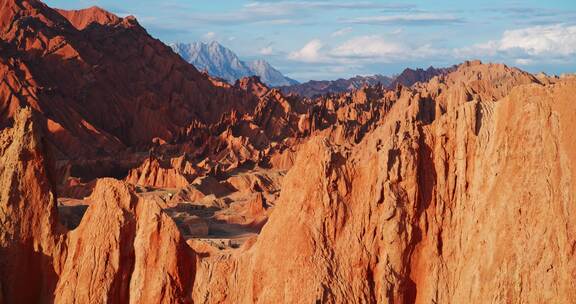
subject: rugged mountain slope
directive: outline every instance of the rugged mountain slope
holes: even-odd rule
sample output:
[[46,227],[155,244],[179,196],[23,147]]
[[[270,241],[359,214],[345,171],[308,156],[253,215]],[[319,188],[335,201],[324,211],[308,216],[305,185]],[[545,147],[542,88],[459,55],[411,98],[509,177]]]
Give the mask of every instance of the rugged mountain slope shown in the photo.
[[197,42],[188,44],[182,43],[175,43],[171,45],[174,51],[179,54],[183,59],[192,64],[200,70],[207,71],[209,75],[223,79],[232,84],[244,77],[255,76],[259,76],[262,82],[272,87],[298,84],[298,82],[283,75],[264,60],[257,60],[248,64],[240,60],[237,55],[227,48],[214,41],[209,43]]
[[236,109],[241,112],[252,109],[256,103],[255,99],[235,90],[224,89],[213,84],[211,80],[197,71],[159,41],[149,36],[133,17],[119,18],[97,8],[71,12],[55,11],[36,0],[3,0],[0,33],[2,41],[0,56],[0,74],[3,80],[0,86],[1,105],[0,110],[0,121],[3,127],[7,125],[18,107],[25,104],[42,113],[43,124],[49,140],[66,157],[109,155],[123,150],[128,146],[148,146],[155,137],[165,141],[172,140],[195,120],[205,123],[217,122],[222,113]]
[[186,61],[192,64],[199,70],[207,71],[210,75],[227,80],[228,82],[233,83],[237,80],[243,77],[249,76],[251,72],[248,66],[243,62],[230,50],[224,47],[215,41],[207,44],[200,42],[188,44],[178,43],[171,45],[172,49],[182,57]]
[[82,30],[94,23],[103,25],[110,24],[118,24],[123,20],[117,16],[102,9],[96,6],[94,6],[86,9],[76,10],[66,10],[56,9],[56,11],[66,18],[73,26],[80,30]]
[[39,127],[37,121],[32,120],[31,109],[17,111],[13,128],[4,128],[0,134],[0,279],[0,303],[38,303],[51,296],[57,281],[56,274],[61,266],[59,261],[52,261],[50,257],[55,252],[60,252],[62,243],[61,232],[57,224],[56,198],[53,191],[54,180],[49,161],[46,156],[46,146],[38,131]]

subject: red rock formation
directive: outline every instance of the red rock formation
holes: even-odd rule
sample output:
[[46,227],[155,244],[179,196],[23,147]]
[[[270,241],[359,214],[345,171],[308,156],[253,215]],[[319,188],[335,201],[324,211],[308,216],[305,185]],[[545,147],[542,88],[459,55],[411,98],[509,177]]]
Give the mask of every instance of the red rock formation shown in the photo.
[[0,303],[34,303],[45,302],[51,295],[57,281],[57,274],[61,266],[59,260],[52,261],[52,253],[59,252],[61,245],[61,232],[57,225],[56,197],[52,191],[53,180],[45,153],[46,148],[43,138],[37,133],[38,123],[32,117],[32,111],[28,108],[15,112],[14,128],[4,128],[0,134],[0,284]]
[[[574,141],[567,133],[576,116],[567,106],[576,90],[576,82],[568,81],[542,86],[529,75],[501,65],[477,65],[462,65],[457,72],[428,85],[429,89],[454,81],[459,84],[432,99],[418,95],[399,100],[377,128],[351,149],[333,144],[323,136],[315,137],[301,149],[295,164],[286,177],[276,209],[252,247],[224,259],[220,256],[204,259],[200,264],[196,279],[195,298],[202,302],[305,302],[334,303],[357,302],[406,303],[478,303],[489,299],[497,303],[517,302],[536,303],[570,303],[574,297],[576,226],[571,219],[574,213],[573,178]],[[480,88],[474,100],[460,92]],[[447,101],[446,107],[434,113],[434,103]],[[214,277],[214,273],[222,273],[222,279],[215,282]],[[205,294],[222,295],[205,300]],[[507,96],[498,100],[491,99],[498,96]]]
[[106,11],[96,6],[85,9],[77,10],[65,10],[57,9],[55,10],[68,20],[73,26],[79,30],[82,30],[94,23],[100,25],[114,25],[119,23],[123,20],[117,16]]
[[200,178],[196,179],[193,183],[183,188],[173,197],[172,201],[173,203],[184,202],[196,202],[201,200],[207,196],[212,195],[216,197],[222,197],[229,194],[234,191],[238,190],[231,185],[227,182],[221,182],[211,176],[207,176]]
[[223,113],[233,110],[243,111],[253,109],[256,103],[253,96],[228,88],[218,87],[159,41],[150,37],[134,18],[120,18],[96,8],[78,11],[56,11],[35,0],[5,0],[0,3],[2,9],[0,35],[2,39],[2,50],[0,57],[0,76],[7,80],[0,85],[1,111],[0,124],[6,125],[20,104],[26,104],[42,114],[43,127],[48,130],[47,137],[66,157],[109,155],[117,153],[127,146],[149,146],[153,138],[171,141],[194,120],[205,122],[216,122]]
[[92,303],[186,303],[190,301],[195,265],[194,253],[184,241],[174,223],[155,203],[135,196],[130,188],[121,182],[110,179],[99,180],[90,199],[91,203],[79,227],[66,233],[57,223],[56,199],[52,191],[54,185],[41,134],[31,110],[26,109],[16,112],[14,127],[6,129],[0,134],[0,171],[2,190],[0,194],[0,224],[0,269],[1,303],[42,303],[46,302],[67,303],[87,302]]
[[193,181],[198,175],[198,170],[194,168],[185,155],[167,160],[163,160],[152,156],[145,160],[143,164],[139,167],[131,170],[125,180],[131,184],[163,188],[180,188],[185,187]]
[[88,209],[79,227],[69,233],[65,263],[61,273],[55,293],[55,302],[60,303],[94,302],[100,303],[183,303],[188,301],[193,281],[194,267],[193,252],[185,243],[174,223],[155,203],[136,197],[128,187],[119,181],[108,179],[99,180],[90,200],[94,202]]

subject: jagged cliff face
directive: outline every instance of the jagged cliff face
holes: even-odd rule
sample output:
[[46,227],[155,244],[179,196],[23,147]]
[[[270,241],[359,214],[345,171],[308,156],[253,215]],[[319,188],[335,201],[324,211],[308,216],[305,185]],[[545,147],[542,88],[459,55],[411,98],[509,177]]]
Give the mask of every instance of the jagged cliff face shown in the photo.
[[[575,159],[576,141],[571,132],[576,120],[573,103],[576,92],[576,78],[538,77],[504,65],[467,62],[424,83],[389,90],[380,86],[312,99],[285,98],[278,90],[270,90],[254,78],[243,79],[232,86],[204,77],[198,90],[246,100],[252,109],[222,108],[218,118],[210,116],[188,120],[169,143],[158,137],[145,157],[119,136],[110,140],[133,148],[124,152],[138,164],[123,181],[112,178],[83,180],[72,176],[76,167],[57,167],[53,158],[60,153],[53,145],[64,132],[50,127],[50,120],[74,107],[75,101],[42,94],[32,67],[45,59],[28,60],[26,56],[37,56],[30,45],[59,31],[91,41],[135,20],[117,18],[98,9],[59,14],[38,2],[1,1],[2,37],[9,37],[8,53],[2,52],[1,101],[6,120],[0,135],[0,303],[481,303],[573,303],[576,295]],[[83,161],[92,161],[91,147],[76,151]],[[149,121],[162,125],[164,109]],[[106,159],[100,159],[92,168],[108,164]],[[82,123],[80,129],[63,128],[79,136]],[[46,100],[65,108],[51,108]],[[94,128],[96,139],[104,135]],[[115,26],[100,28],[100,22]],[[79,204],[85,211],[74,213]]]

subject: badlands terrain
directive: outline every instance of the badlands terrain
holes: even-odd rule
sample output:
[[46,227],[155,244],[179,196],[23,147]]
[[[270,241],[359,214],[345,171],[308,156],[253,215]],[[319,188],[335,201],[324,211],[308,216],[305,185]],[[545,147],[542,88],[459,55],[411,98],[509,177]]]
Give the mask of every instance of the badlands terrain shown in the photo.
[[36,0],[0,0],[0,303],[576,303],[576,137],[572,134],[576,123],[576,77],[534,75],[506,65],[468,61],[447,69],[411,70],[408,83],[365,85],[348,92],[326,94],[312,98],[269,88],[256,77],[243,78],[231,84],[198,71],[162,42],[151,37],[134,17],[121,18],[96,7],[75,11],[55,10]]

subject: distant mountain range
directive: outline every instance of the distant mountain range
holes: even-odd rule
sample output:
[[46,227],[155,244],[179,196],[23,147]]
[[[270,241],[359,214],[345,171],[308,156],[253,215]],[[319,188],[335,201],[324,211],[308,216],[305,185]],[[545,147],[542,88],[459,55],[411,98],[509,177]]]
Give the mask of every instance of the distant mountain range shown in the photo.
[[263,60],[256,60],[250,63],[246,63],[240,59],[234,52],[215,41],[208,43],[199,42],[189,43],[175,43],[170,45],[174,51],[180,55],[185,60],[192,64],[199,70],[205,70],[211,75],[225,80],[233,84],[237,80],[244,77],[253,76],[259,76],[261,81],[267,85],[272,87],[287,86],[299,84],[296,80],[290,79],[274,68],[267,62]]
[[329,93],[340,93],[355,90],[367,85],[370,86],[375,85],[379,83],[385,86],[389,86],[394,80],[394,78],[381,75],[374,75],[372,76],[358,76],[348,79],[341,79],[329,81],[324,80],[320,81],[313,80],[308,82],[295,85],[285,86],[280,87],[281,91],[286,94],[296,94],[301,96],[312,97],[318,95],[323,95]]
[[280,87],[281,91],[286,94],[296,94],[301,96],[310,97],[332,93],[340,93],[354,90],[366,86],[371,86],[379,84],[389,88],[394,88],[399,84],[405,86],[411,86],[418,82],[426,82],[435,76],[453,71],[455,67],[437,69],[430,66],[427,70],[406,68],[401,74],[390,77],[381,75],[365,76],[358,76],[348,79],[341,79],[330,81],[317,81],[313,80],[308,82],[295,85],[285,86]]
[[394,79],[389,86],[391,88],[395,87],[399,84],[405,86],[411,86],[418,82],[426,82],[436,76],[449,73],[456,70],[456,66],[449,67],[445,68],[435,68],[431,66],[429,68],[425,69],[418,68],[414,69],[407,68],[400,74],[392,78]]
[[208,43],[199,42],[189,43],[175,43],[170,45],[174,51],[180,55],[183,59],[192,64],[199,70],[208,72],[211,76],[221,78],[232,84],[242,78],[252,76],[259,76],[261,81],[270,87],[278,87],[284,94],[297,94],[301,96],[310,97],[332,93],[340,93],[358,89],[364,86],[371,86],[379,84],[389,88],[395,87],[399,84],[406,86],[411,86],[417,82],[425,82],[437,75],[449,72],[454,68],[444,68],[438,69],[431,67],[427,69],[405,69],[402,73],[392,76],[375,75],[367,76],[357,76],[347,79],[312,81],[301,83],[285,76],[264,60],[258,60],[248,63],[241,60],[234,52],[215,41]]

